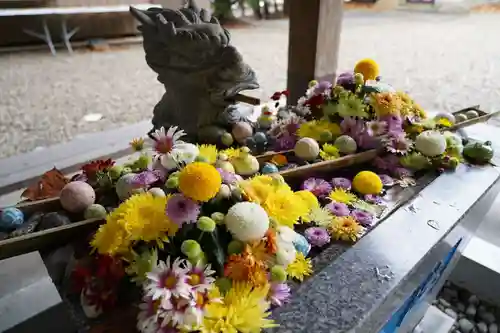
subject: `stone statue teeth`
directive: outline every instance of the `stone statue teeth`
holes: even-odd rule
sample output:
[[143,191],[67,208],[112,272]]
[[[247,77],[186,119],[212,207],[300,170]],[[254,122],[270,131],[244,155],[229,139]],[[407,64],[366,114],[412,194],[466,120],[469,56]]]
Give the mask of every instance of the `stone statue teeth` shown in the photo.
[[230,33],[221,26],[218,20],[203,9],[199,9],[193,1],[188,1],[187,7],[178,10],[153,8],[143,11],[130,6],[130,13],[142,24],[139,28],[143,35],[147,63],[158,75],[158,80],[165,86],[166,92],[155,107],[152,123],[155,129],[162,127],[179,126],[185,130],[191,140],[195,140],[200,128],[210,125],[216,125],[218,117],[224,112],[238,112],[236,108],[226,109],[237,94],[244,90],[255,89],[259,87],[254,71],[243,61],[240,53],[230,44]]

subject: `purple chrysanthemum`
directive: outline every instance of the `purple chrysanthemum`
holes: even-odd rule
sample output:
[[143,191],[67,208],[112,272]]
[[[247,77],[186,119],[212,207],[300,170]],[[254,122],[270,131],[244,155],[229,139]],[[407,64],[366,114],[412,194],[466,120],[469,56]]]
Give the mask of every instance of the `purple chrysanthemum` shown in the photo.
[[383,202],[382,198],[380,196],[371,194],[368,194],[364,196],[364,201],[365,201],[372,204],[379,204]]
[[309,191],[318,197],[322,197],[327,195],[331,192],[332,188],[332,186],[326,181],[322,179],[318,178],[307,178],[302,184],[301,189]]
[[330,210],[330,211],[333,215],[341,217],[344,216],[348,216],[350,213],[350,211],[346,204],[342,203],[334,202],[332,202],[325,206],[325,207]]
[[313,246],[321,247],[329,243],[331,239],[329,234],[326,229],[319,227],[311,227],[305,230],[305,236],[309,243]]
[[282,283],[274,282],[272,283],[271,283],[268,296],[270,301],[272,305],[277,306],[281,306],[286,303],[290,300],[291,292],[290,288],[286,283]]
[[222,179],[222,183],[225,184],[230,185],[235,184],[238,180],[238,179],[235,173],[221,169],[222,168],[217,168],[217,170],[219,173]]
[[275,139],[274,150],[277,151],[289,150],[293,149],[297,141],[295,136],[290,134],[285,134]]
[[389,187],[394,185],[394,179],[390,176],[386,174],[380,174],[378,175],[381,180],[383,185]]
[[346,178],[342,177],[334,177],[331,182],[333,187],[336,188],[338,187],[346,190],[350,190],[352,185],[350,180]]
[[132,179],[132,183],[134,186],[141,187],[146,187],[151,185],[160,180],[159,173],[154,170],[146,170],[144,171],[139,173],[135,175]]
[[351,216],[360,224],[365,227],[370,227],[373,222],[374,216],[370,213],[362,210],[356,209],[351,212]]
[[401,117],[397,115],[389,115],[380,118],[379,121],[383,121],[387,123],[387,129],[388,133],[396,134],[397,133],[402,133],[403,131],[403,121]]
[[166,214],[169,219],[180,226],[184,223],[193,223],[197,221],[198,216],[200,212],[200,206],[194,201],[188,198],[181,194],[174,194],[168,201],[166,207]]
[[354,73],[352,72],[342,72],[337,78],[336,84],[338,85],[345,86],[354,84]]
[[332,85],[330,82],[326,81],[320,81],[314,88],[314,94],[317,95],[322,94],[331,90],[332,86]]
[[385,137],[383,141],[385,147],[388,152],[398,154],[406,154],[412,148],[413,144],[412,140],[406,137],[406,133],[398,133],[396,134],[390,134]]
[[377,136],[381,136],[387,132],[388,126],[387,122],[383,121],[371,121],[366,123],[366,130],[367,134],[373,137]]
[[342,120],[340,124],[341,130],[343,134],[348,135],[355,139],[356,138],[364,132],[364,122],[351,117],[347,117]]
[[366,132],[363,132],[362,134],[355,138],[356,141],[358,146],[363,149],[374,149],[378,147],[380,143],[380,138],[371,136]]

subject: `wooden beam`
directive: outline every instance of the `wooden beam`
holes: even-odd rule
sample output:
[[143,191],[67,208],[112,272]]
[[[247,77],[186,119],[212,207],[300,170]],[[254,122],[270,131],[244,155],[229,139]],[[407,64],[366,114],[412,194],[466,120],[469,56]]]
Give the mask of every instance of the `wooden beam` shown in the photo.
[[295,104],[298,98],[303,95],[307,87],[308,82],[312,79],[334,81],[337,66],[342,20],[342,8],[343,0],[290,0],[290,8],[288,66],[288,78],[287,87],[290,93],[289,104]]

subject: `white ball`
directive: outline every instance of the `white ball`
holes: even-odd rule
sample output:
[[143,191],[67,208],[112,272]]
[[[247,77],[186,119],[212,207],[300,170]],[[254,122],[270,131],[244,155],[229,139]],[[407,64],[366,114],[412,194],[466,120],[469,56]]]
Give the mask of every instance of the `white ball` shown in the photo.
[[418,135],[415,141],[415,148],[421,153],[425,156],[431,157],[440,155],[445,152],[447,146],[446,139],[442,134],[436,131],[425,131]]
[[117,194],[120,200],[125,200],[129,198],[133,193],[135,188],[132,182],[134,177],[137,175],[133,173],[131,173],[123,175],[121,178],[120,177],[116,183],[115,188]]
[[165,197],[166,195],[162,188],[154,187],[150,189],[147,191],[153,195],[153,197]]
[[339,152],[346,154],[352,154],[356,152],[357,150],[357,145],[355,140],[351,137],[347,135],[341,135],[335,140],[334,145],[338,148]]
[[319,145],[317,141],[311,138],[306,137],[299,140],[296,144],[294,148],[294,152],[296,156],[302,159],[307,160],[313,160],[317,158],[319,154],[320,150],[320,149]]
[[225,217],[224,221],[228,230],[229,230],[235,239],[245,242],[261,240],[269,228],[269,218],[265,210],[259,204],[248,202],[240,202],[242,203],[237,203],[231,207]]
[[297,252],[293,244],[279,242],[278,240],[277,244],[277,248],[278,248],[276,255],[276,263],[279,265],[286,267],[290,264],[295,261]]

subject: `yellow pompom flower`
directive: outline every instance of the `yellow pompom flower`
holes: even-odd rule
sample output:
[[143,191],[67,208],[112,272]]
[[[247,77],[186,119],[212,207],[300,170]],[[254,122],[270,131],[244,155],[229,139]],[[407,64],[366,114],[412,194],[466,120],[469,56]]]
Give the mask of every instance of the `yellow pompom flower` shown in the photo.
[[208,201],[216,196],[219,191],[222,181],[220,174],[215,168],[215,167],[207,163],[201,162],[196,162],[189,164],[180,171],[178,181],[179,179],[179,191],[187,197],[197,201],[204,202]]
[[360,171],[354,178],[352,182],[353,189],[361,194],[366,195],[370,194],[375,195],[380,193],[383,188],[383,184],[380,178],[376,173],[369,171]]
[[300,217],[307,211],[307,207],[303,200],[300,197],[296,196],[294,192],[285,190],[279,190],[270,192],[262,206],[273,220],[279,225],[287,226],[293,229],[293,225],[297,223]]
[[264,203],[268,196],[270,192],[276,191],[283,190],[291,192],[291,189],[286,183],[279,180],[268,175],[257,175],[247,180],[240,182],[239,186],[243,191],[248,201],[254,202],[260,204]]
[[363,75],[365,81],[370,80],[375,80],[379,74],[379,67],[377,63],[373,60],[368,58],[367,59],[363,59],[358,62],[355,66],[354,71],[354,73],[359,73]]
[[168,236],[174,236],[178,229],[178,226],[170,221],[167,217],[165,213],[166,204],[169,197],[155,197],[150,193],[143,193],[132,196],[107,216],[106,223],[100,227],[90,244],[101,254],[116,255],[125,255],[129,253],[136,242],[142,241],[149,242],[156,241],[160,247],[168,240]]
[[209,145],[203,144],[201,145],[197,145],[199,152],[198,156],[203,158],[205,163],[214,164],[216,163],[218,153],[217,149],[215,145]]
[[353,217],[349,216],[345,216],[343,217],[335,217],[327,228],[333,239],[354,242],[360,237],[362,230],[363,232],[363,227],[357,223],[357,222]]
[[402,104],[399,96],[393,93],[389,92],[384,92],[380,93],[375,93],[371,95],[370,102],[376,113],[378,117],[382,117],[390,115],[400,115],[401,108]]
[[313,273],[311,259],[305,257],[303,253],[298,252],[295,259],[292,263],[287,266],[286,271],[288,276],[297,280],[301,282],[303,281],[305,277],[309,276]]
[[255,286],[246,282],[233,282],[231,287],[223,297],[217,288],[211,293],[213,298],[222,301],[213,301],[206,305],[203,322],[200,329],[202,333],[212,333],[216,332],[235,333],[239,332],[246,333],[257,333],[267,328],[277,327],[273,320],[269,319],[270,314],[270,302],[266,300],[270,286],[266,284],[262,286]]
[[317,141],[322,141],[322,135],[326,132],[330,132],[333,138],[335,138],[341,135],[341,128],[337,123],[333,123],[327,120],[313,120],[308,122],[301,124],[297,132],[297,135],[302,138],[307,137],[311,138]]
[[335,188],[334,190],[330,192],[329,197],[331,200],[340,203],[350,204],[356,201],[357,199],[356,195],[348,191],[343,188]]
[[320,157],[324,160],[334,160],[339,158],[340,154],[338,149],[335,145],[327,143],[324,143],[320,152]]

